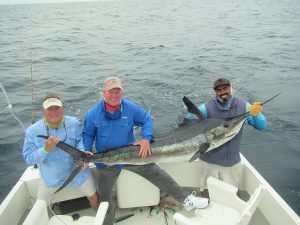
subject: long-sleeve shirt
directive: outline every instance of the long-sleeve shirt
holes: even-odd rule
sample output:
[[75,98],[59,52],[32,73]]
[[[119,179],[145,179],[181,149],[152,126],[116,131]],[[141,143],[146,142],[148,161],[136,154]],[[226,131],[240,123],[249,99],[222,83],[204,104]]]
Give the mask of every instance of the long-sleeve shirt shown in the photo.
[[[104,101],[101,101],[89,110],[86,115],[83,132],[83,139],[84,145],[86,150],[92,150],[93,144],[95,141],[96,152],[102,152],[108,149],[124,146],[131,144],[135,142],[134,131],[134,126],[138,126],[142,128],[141,132],[143,139],[152,140],[153,138],[153,122],[151,116],[143,109],[136,104],[126,99],[122,99],[121,106],[121,114],[119,118],[112,119],[107,117],[106,114],[107,113],[105,108]],[[101,168],[100,163],[95,165],[99,168]]]
[[[56,188],[61,186],[69,176],[74,167],[73,164],[73,160],[72,156],[57,147],[48,152],[44,148],[45,140],[36,136],[39,135],[56,136],[62,141],[83,151],[84,147],[82,139],[81,128],[81,123],[78,118],[66,116],[64,118],[64,122],[58,129],[50,129],[45,123],[44,118],[38,121],[26,129],[22,154],[24,159],[28,165],[38,164],[40,175],[48,187]],[[85,170],[81,170],[67,186],[70,187],[74,185],[81,186],[90,175],[90,169],[86,168]]]

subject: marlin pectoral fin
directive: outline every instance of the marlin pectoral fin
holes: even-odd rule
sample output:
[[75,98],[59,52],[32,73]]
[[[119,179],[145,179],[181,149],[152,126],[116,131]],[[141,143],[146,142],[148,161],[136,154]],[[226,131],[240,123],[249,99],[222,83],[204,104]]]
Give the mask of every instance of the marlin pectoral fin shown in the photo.
[[73,180],[74,177],[79,173],[81,169],[81,165],[80,165],[76,167],[75,168],[72,172],[67,179],[60,188],[55,191],[54,194],[60,191]]
[[200,146],[199,150],[200,154],[201,155],[205,153],[210,146],[210,142],[209,144],[208,142]]
[[210,146],[210,144],[208,143],[204,143],[206,144],[201,145],[198,151],[192,156],[188,162],[191,162],[199,158],[202,154],[206,152],[206,151]]
[[189,112],[197,116],[199,120],[204,120],[205,118],[202,113],[197,106],[193,105],[195,104],[193,103],[185,96],[184,95],[183,100]]
[[[57,145],[55,145],[64,151],[68,153],[73,157],[76,158],[78,158],[86,156],[86,153],[85,153],[74,147],[63,142],[59,141]],[[44,139],[48,139],[48,136],[42,135],[37,135],[37,137],[44,138]]]

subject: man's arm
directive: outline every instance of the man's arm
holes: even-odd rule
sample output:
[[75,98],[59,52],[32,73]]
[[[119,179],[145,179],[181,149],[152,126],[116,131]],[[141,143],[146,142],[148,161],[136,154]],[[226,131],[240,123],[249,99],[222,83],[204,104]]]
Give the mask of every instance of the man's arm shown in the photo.
[[153,120],[149,113],[148,113],[144,110],[140,108],[139,107],[135,115],[134,120],[135,125],[142,127],[142,137],[150,142],[153,138]]
[[41,162],[45,160],[47,156],[48,153],[45,147],[45,146],[40,147],[39,148],[35,142],[36,136],[31,131],[27,129],[25,133],[24,143],[22,153],[23,157],[25,161],[28,165],[33,165]]
[[142,135],[143,139],[135,143],[135,145],[140,145],[140,150],[139,154],[141,157],[145,157],[149,155],[151,155],[150,141],[153,139],[153,120],[151,116],[151,115],[141,108],[138,107],[134,117],[134,124],[142,127]]
[[204,102],[202,105],[201,103],[198,107],[199,109],[202,113],[205,119],[209,118],[208,117],[208,115]]
[[92,151],[93,144],[95,139],[96,132],[96,128],[93,123],[92,120],[91,116],[89,112],[87,112],[86,115],[86,117],[84,125],[83,133],[82,133],[84,149],[89,150],[87,151]]
[[80,120],[81,119],[76,118],[75,129],[76,144],[75,147],[80,150],[83,151],[85,150],[83,142],[83,135],[81,131],[82,131],[82,124]]

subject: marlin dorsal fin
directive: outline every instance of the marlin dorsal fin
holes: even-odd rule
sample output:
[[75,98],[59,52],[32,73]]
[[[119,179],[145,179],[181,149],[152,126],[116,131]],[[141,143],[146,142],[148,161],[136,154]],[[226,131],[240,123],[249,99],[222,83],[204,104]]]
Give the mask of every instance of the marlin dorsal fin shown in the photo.
[[185,95],[183,98],[183,102],[184,102],[188,110],[188,112],[189,112],[195,115],[200,120],[204,120],[205,118],[202,113],[198,108],[198,107],[194,105],[194,103],[189,100]]

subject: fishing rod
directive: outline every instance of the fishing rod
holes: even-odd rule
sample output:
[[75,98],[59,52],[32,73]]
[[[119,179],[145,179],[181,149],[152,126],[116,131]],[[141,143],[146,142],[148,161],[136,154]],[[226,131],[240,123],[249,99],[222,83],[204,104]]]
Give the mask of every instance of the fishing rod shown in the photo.
[[[35,113],[34,96],[34,88],[33,81],[32,70],[33,72],[32,67],[32,61],[33,63],[32,57],[31,38],[30,41],[29,51],[30,61],[30,73],[31,89],[31,94],[32,110],[32,124],[36,123],[35,122]],[[33,164],[34,168],[37,168],[38,167],[37,164]]]

